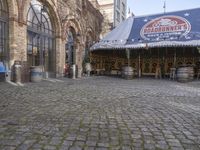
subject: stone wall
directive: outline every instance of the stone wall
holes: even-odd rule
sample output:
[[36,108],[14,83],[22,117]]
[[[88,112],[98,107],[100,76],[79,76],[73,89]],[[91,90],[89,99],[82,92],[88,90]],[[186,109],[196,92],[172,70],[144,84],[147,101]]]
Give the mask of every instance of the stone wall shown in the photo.
[[[72,26],[76,31],[76,33],[80,35],[76,41],[78,41],[76,47],[76,58],[78,67],[81,71],[82,67],[83,56],[86,44],[85,45],[88,33],[92,34],[92,41],[96,41],[99,40],[99,35],[101,31],[101,24],[103,17],[99,11],[93,7],[93,5],[87,0],[84,1],[80,0],[38,0],[49,9],[55,30],[56,43],[55,62],[56,62],[55,67],[55,72],[56,76],[62,76],[64,69],[63,69],[66,61],[65,58],[65,45],[67,41],[66,35],[68,28]],[[8,39],[9,43],[8,44],[9,60],[8,64],[10,69],[14,62],[14,61],[18,61],[25,62],[27,61],[27,22],[26,24],[27,15],[31,0],[8,0],[9,12],[9,35]]]
[[[101,31],[101,24],[103,20],[103,16],[102,15],[88,0],[82,1],[67,0],[63,0],[58,2],[58,13],[60,17],[62,26],[62,32],[63,42],[67,44],[67,35],[68,31],[71,27],[75,30],[76,34],[80,34],[80,35],[76,37],[75,41],[76,41],[75,45],[76,51],[75,49],[76,55],[76,65],[78,66],[78,70],[82,70],[83,55],[84,53],[87,41],[87,37],[90,31],[92,37],[92,41],[89,42],[97,41],[99,40],[99,36]],[[79,77],[81,76],[79,71]],[[65,55],[65,54],[66,53],[62,54]]]

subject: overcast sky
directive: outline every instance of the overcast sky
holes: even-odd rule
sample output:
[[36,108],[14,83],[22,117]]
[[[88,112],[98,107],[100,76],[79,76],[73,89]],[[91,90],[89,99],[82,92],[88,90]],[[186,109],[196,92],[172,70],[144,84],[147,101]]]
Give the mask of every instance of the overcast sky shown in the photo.
[[[164,11],[163,7],[164,5],[164,0],[128,0],[128,7],[135,15],[136,16],[147,15],[152,14],[163,13]],[[195,8],[200,8],[200,0],[166,0],[166,12],[170,12],[172,11],[188,9]]]

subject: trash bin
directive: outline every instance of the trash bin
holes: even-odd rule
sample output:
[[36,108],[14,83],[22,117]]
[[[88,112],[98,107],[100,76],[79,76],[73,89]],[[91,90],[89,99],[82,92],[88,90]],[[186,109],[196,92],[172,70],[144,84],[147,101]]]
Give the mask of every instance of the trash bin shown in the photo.
[[12,67],[11,72],[11,81],[18,83],[21,83],[21,68],[20,61],[15,61]]
[[34,66],[30,67],[30,76],[31,82],[40,82],[41,81],[43,77],[43,73],[42,68],[41,66]]

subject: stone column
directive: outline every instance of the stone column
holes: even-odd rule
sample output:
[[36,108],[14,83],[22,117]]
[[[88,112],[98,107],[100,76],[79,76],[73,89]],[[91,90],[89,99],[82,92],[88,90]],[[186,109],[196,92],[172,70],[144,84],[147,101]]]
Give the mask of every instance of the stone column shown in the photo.
[[62,77],[64,76],[64,72],[65,58],[65,41],[62,40],[61,37],[57,37],[59,38],[56,38],[56,48],[55,57],[56,61],[55,59],[56,65],[55,63],[56,67],[56,77]]
[[[10,18],[9,23],[9,44],[8,42],[9,48],[9,69],[12,71],[14,70],[12,68],[12,67],[15,61],[19,61],[22,66],[21,70],[22,70],[21,78],[23,78],[19,80],[25,81],[26,77],[26,72],[24,71],[23,64],[26,64],[27,60],[27,27],[25,23],[20,23],[14,18]],[[12,73],[11,71],[11,75],[13,75],[13,72]]]
[[83,58],[83,54],[84,46],[82,44],[79,44],[78,48],[77,46],[77,52],[76,53],[77,55],[76,60],[78,61],[76,61],[78,68],[78,77],[81,78],[82,77],[83,65],[82,67]]
[[24,24],[20,24],[16,21],[13,19],[12,18],[9,22],[9,43],[10,63],[9,63],[11,67],[13,65],[15,60],[20,61],[20,62],[27,61],[27,26]]

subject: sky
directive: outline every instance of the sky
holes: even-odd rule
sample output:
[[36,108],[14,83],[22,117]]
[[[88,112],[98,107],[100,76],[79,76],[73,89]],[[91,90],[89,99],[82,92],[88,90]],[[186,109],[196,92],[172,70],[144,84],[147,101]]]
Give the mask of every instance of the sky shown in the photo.
[[[146,15],[162,13],[164,12],[164,8],[163,8],[165,0],[127,0],[128,6],[128,8],[130,8],[131,12],[133,12],[135,16],[139,16]],[[195,8],[200,8],[200,0],[166,0],[166,12],[168,12],[180,10]]]

